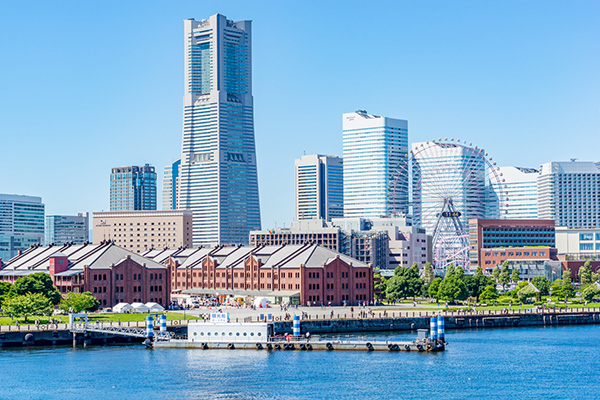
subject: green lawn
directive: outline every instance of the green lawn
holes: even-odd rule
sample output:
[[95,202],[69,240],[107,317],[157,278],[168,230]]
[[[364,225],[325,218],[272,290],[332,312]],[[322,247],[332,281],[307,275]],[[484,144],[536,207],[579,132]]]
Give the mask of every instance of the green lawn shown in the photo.
[[[100,321],[101,322],[125,322],[144,321],[148,315],[148,314],[141,313],[111,314],[89,314],[88,318],[90,322]],[[33,325],[36,319],[40,321],[40,323],[45,324],[49,320],[53,318],[57,320],[60,323],[68,323],[68,315],[59,315],[54,317],[42,316],[30,316],[27,318],[28,322],[25,322],[25,318],[18,318],[20,325],[25,325],[29,324]],[[167,320],[197,320],[201,317],[186,314],[184,319],[184,313],[174,312],[167,312]],[[0,325],[16,325],[16,319],[12,319],[7,316],[0,316]],[[150,315],[154,316],[157,314],[151,314]]]

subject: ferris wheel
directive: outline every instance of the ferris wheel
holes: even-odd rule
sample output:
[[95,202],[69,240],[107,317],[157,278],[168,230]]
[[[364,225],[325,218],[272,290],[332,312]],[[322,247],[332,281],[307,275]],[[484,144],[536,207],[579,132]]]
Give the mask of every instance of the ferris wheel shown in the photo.
[[392,190],[396,212],[413,214],[414,225],[421,225],[432,238],[433,264],[436,269],[444,269],[450,264],[469,270],[469,235],[468,220],[472,218],[501,218],[506,214],[507,200],[506,186],[497,166],[484,150],[456,139],[440,139],[414,144],[406,161],[398,167]]

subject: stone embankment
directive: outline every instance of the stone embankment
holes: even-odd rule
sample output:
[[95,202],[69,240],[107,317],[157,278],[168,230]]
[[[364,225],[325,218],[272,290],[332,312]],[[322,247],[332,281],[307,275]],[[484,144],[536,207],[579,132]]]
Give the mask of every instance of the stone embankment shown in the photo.
[[[362,314],[355,313],[349,318],[328,319],[308,318],[301,321],[302,332],[320,333],[321,334],[332,333],[394,331],[421,329],[429,329],[430,317],[441,315],[445,317],[445,329],[497,328],[502,327],[571,325],[588,324],[600,324],[600,309],[585,308],[587,309],[573,309],[566,311],[546,309],[542,310],[487,311],[469,312],[429,312],[419,311],[404,313],[402,317],[378,312]],[[274,323],[276,333],[292,332],[292,321],[283,321]]]

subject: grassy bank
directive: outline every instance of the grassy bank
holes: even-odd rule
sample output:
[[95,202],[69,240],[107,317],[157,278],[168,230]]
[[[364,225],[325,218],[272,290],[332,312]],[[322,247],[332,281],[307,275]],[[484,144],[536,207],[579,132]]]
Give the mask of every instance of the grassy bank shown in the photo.
[[[149,314],[155,316],[156,314],[135,313],[111,314],[106,314],[89,314],[88,318],[90,322],[100,321],[101,323],[106,322],[127,322],[144,321]],[[68,323],[68,315],[59,315],[54,317],[42,316],[29,316],[26,323],[25,318],[18,318],[18,320],[21,325],[34,324],[36,320],[39,320],[41,324],[45,324],[54,318],[59,323]],[[200,319],[199,317],[182,313],[178,312],[167,312],[167,320],[195,320]],[[12,319],[7,316],[0,316],[0,325],[16,325],[17,319]]]

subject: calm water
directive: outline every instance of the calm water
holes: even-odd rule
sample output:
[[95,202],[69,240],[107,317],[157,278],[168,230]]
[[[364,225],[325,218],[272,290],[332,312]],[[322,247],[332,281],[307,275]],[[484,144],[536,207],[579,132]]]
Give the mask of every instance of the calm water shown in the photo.
[[[287,352],[165,349],[147,350],[140,346],[117,346],[109,347],[0,350],[0,399],[308,399],[362,399],[372,398],[395,399],[419,399],[428,398],[461,399],[467,398],[512,399],[562,398],[569,399],[600,398],[600,326],[571,326],[566,327],[481,330],[447,332],[447,339],[450,343],[447,351],[439,354],[372,352]],[[406,338],[407,334],[398,334],[395,338]]]

